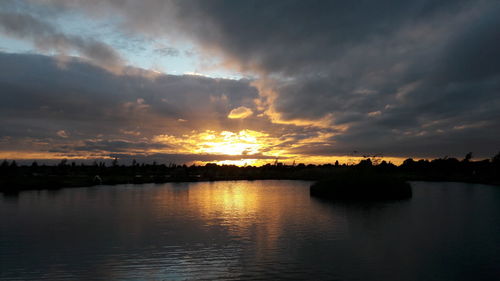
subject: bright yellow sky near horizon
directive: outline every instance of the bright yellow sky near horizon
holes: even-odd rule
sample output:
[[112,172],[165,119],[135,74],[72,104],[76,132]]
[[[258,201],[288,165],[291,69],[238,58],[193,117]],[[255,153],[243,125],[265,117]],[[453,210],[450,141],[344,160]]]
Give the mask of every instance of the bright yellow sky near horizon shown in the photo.
[[[157,135],[151,139],[151,144],[168,144],[170,149],[146,149],[142,151],[133,151],[138,155],[148,155],[159,153],[206,155],[215,155],[219,158],[226,156],[230,159],[213,161],[191,161],[187,163],[176,163],[180,164],[189,164],[204,165],[208,163],[215,163],[221,165],[254,166],[260,166],[277,161],[289,165],[302,163],[307,164],[325,164],[337,161],[341,164],[355,164],[367,157],[360,155],[316,156],[308,155],[291,154],[288,150],[300,146],[323,141],[331,135],[320,135],[314,139],[308,139],[290,144],[287,150],[283,144],[289,140],[285,137],[281,138],[273,137],[266,133],[245,129],[236,132],[207,130],[199,132],[195,131],[181,136],[165,135]],[[74,160],[83,159],[112,159],[105,151],[91,154],[87,152],[69,155],[63,153],[32,151],[1,151],[0,158],[8,159],[70,159]],[[406,158],[388,157],[372,157],[376,162],[384,160],[399,165]]]

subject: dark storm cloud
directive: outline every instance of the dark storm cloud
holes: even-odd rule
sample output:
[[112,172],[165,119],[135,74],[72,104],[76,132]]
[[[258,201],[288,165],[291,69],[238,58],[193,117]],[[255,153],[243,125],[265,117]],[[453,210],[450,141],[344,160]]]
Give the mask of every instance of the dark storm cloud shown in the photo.
[[27,55],[0,54],[0,67],[3,74],[0,78],[3,93],[2,100],[3,114],[16,113],[16,117],[36,118],[38,114],[55,119],[66,120],[77,122],[108,120],[127,123],[135,116],[148,115],[175,119],[182,118],[188,119],[213,117],[224,119],[233,105],[246,104],[250,106],[251,100],[257,97],[257,91],[248,85],[248,81],[216,79],[189,75],[185,76],[162,75],[151,73],[152,78],[134,75],[119,76],[75,59],[62,68],[58,66],[55,60],[46,56]]
[[325,69],[329,71],[331,64],[351,49],[378,39],[390,39],[403,27],[408,25],[417,26],[423,22],[444,16],[455,16],[468,1],[395,1],[274,1],[270,3],[262,1],[176,1],[179,16],[184,22],[184,26],[196,34],[202,40],[215,46],[220,46],[228,53],[235,56],[245,64],[259,66],[268,71],[289,73],[294,75],[298,72],[320,73]]
[[139,70],[129,69],[130,73],[138,72],[142,75],[116,75],[100,68],[75,59],[69,60],[62,69],[55,59],[46,56],[5,54],[0,54],[0,87],[2,91],[0,98],[0,136],[7,137],[2,144],[2,149],[7,150],[23,149],[20,139],[30,149],[37,140],[54,151],[63,146],[65,151],[112,151],[116,152],[168,148],[168,144],[155,144],[150,140],[156,135],[165,134],[178,135],[215,126],[230,128],[232,120],[227,119],[228,112],[237,105],[252,106],[252,99],[257,97],[257,90],[250,86],[246,80],[229,80],[192,76],[161,75],[154,73],[149,77]]
[[[104,20],[111,14],[121,18],[120,27],[130,32],[143,33],[152,36],[177,36],[192,38],[209,54],[217,53],[227,59],[227,65],[260,74],[261,95],[269,114],[278,114],[279,120],[302,124],[306,121],[331,120],[326,125],[334,135],[323,143],[294,147],[295,152],[314,155],[347,154],[354,150],[397,156],[436,156],[459,154],[472,150],[479,156],[488,156],[499,149],[500,129],[500,40],[500,3],[494,0],[470,1],[465,0],[379,1],[162,1],[65,1],[52,0],[43,2],[55,10],[66,11],[78,10]],[[177,97],[181,102],[175,105],[167,98],[165,102],[159,104],[157,96],[135,96],[127,100],[130,110],[137,114],[149,104],[148,111],[188,119],[192,116],[210,116],[209,120],[218,120],[219,128],[236,128],[236,122],[222,121],[230,110],[240,106],[251,107],[256,92],[237,89],[227,91],[241,93],[239,102],[233,102],[230,94],[214,94],[210,102],[204,99],[189,98],[196,106],[182,101],[184,96],[193,92],[180,90],[176,77],[163,77],[152,85],[146,83],[155,94],[163,89],[174,89],[184,94]],[[214,92],[219,92],[213,79],[183,77],[177,79],[199,90],[206,86]],[[286,133],[312,132],[319,129],[304,125],[288,127]],[[245,119],[245,124],[262,125],[253,117]],[[224,90],[242,84],[236,81],[232,86],[225,84]]]
[[495,140],[500,139],[500,69],[500,4],[496,1],[366,1],[359,2],[323,1],[280,1],[271,3],[260,1],[178,1],[178,7],[186,28],[205,44],[219,49],[233,61],[237,61],[243,69],[256,69],[265,75],[286,78],[277,80],[269,86],[277,95],[272,105],[284,120],[316,120],[332,115],[332,125],[349,125],[348,130],[332,138],[330,147],[322,147],[318,154],[345,153],[353,150],[380,151],[390,155],[436,155],[462,153],[468,150],[476,150],[483,155],[488,155],[499,148]]
[[0,12],[0,31],[10,36],[22,39],[32,40],[36,47],[45,51],[55,51],[63,54],[72,51],[76,51],[84,57],[89,59],[93,62],[104,67],[113,68],[119,67],[123,63],[119,54],[112,48],[108,45],[90,38],[85,38],[73,35],[67,35],[57,30],[54,26],[49,23],[36,18],[28,14],[24,14],[13,12]]
[[67,147],[72,151],[101,151],[117,153],[120,152],[128,152],[126,153],[135,152],[132,150],[140,150],[145,151],[151,149],[161,149],[171,147],[167,144],[163,144],[153,143],[143,141],[135,142],[123,140],[86,140],[83,145],[79,145],[74,147]]

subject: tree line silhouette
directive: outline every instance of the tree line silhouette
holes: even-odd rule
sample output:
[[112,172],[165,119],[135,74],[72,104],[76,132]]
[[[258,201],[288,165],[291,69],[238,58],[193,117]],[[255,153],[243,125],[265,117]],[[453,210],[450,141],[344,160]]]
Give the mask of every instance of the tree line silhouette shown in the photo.
[[374,162],[371,158],[362,159],[358,164],[341,164],[337,161],[333,164],[298,164],[286,165],[277,161],[273,164],[267,164],[259,167],[253,166],[218,165],[211,163],[202,166],[198,165],[159,164],[155,162],[151,164],[139,163],[134,160],[131,165],[120,164],[118,159],[114,159],[110,164],[100,161],[96,161],[92,164],[77,164],[64,159],[57,165],[38,164],[35,160],[31,165],[20,165],[14,160],[10,161],[4,160],[0,165],[0,192],[13,193],[29,189],[56,189],[64,187],[77,187],[104,184],[149,183],[195,181],[240,180],[282,179],[299,180],[310,180],[314,181],[347,173],[352,174],[358,172],[361,177],[367,171],[382,174],[388,174],[408,180],[437,181],[456,181],[495,184],[500,184],[500,152],[491,158],[478,161],[472,161],[472,153],[468,153],[462,160],[448,157],[430,160],[415,160],[408,158],[399,166],[383,160]]

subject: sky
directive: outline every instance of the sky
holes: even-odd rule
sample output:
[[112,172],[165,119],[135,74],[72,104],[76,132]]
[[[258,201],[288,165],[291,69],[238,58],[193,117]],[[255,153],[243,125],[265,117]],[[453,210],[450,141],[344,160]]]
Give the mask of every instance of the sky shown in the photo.
[[354,162],[364,157],[373,157],[397,163],[406,158],[462,157],[471,151],[476,159],[490,158],[500,150],[500,2],[495,0],[315,1],[143,0],[1,0],[0,5],[0,159],[112,159],[170,163],[207,163],[260,165],[278,160],[285,163],[313,163]]

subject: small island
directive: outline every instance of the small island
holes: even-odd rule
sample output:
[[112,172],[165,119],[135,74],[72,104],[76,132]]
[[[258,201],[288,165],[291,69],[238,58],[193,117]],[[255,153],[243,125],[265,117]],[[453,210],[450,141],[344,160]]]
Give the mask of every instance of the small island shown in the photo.
[[379,201],[402,200],[411,198],[412,192],[410,184],[402,178],[390,175],[371,173],[344,173],[327,179],[321,180],[311,185],[310,190],[311,196],[332,200],[341,201]]

